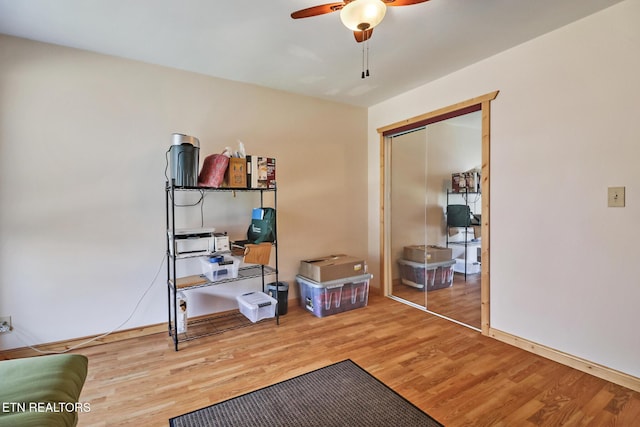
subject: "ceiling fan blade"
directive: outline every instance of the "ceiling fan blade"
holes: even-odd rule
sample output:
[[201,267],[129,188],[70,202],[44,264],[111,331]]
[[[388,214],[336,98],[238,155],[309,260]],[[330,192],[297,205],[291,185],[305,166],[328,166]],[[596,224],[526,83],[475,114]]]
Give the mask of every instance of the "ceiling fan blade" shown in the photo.
[[381,0],[388,6],[404,6],[422,3],[423,3],[429,0]]
[[331,3],[312,7],[296,11],[291,14],[291,18],[296,19],[311,17],[315,16],[334,12],[339,10],[343,8],[346,2],[339,2],[337,3]]
[[354,31],[354,36],[357,42],[360,43],[370,39],[372,35],[373,29],[374,28],[371,28],[364,31]]

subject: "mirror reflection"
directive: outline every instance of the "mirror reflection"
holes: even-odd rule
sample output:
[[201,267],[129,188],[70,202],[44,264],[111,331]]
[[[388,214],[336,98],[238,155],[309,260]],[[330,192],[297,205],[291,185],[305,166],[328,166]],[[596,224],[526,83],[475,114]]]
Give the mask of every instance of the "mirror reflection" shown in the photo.
[[388,183],[389,201],[390,264],[393,296],[431,312],[477,329],[481,328],[481,308],[480,251],[482,239],[479,223],[482,204],[480,182],[482,150],[481,112],[478,111],[431,124],[390,138],[388,163],[389,179]]

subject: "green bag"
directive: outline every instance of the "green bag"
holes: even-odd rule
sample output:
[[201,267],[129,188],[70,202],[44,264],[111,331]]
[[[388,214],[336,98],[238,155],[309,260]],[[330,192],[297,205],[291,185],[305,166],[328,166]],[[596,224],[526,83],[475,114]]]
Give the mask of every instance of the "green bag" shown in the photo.
[[247,238],[250,243],[258,244],[264,242],[274,242],[276,239],[276,213],[274,208],[255,208],[252,220],[247,232]]
[[472,214],[468,205],[447,205],[447,225],[451,227],[467,227],[471,225]]

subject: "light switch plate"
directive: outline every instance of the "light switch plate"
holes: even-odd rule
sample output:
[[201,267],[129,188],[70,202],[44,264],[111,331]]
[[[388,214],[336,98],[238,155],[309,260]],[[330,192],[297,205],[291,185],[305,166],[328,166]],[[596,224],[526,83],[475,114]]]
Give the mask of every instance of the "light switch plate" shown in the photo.
[[608,207],[625,207],[625,187],[608,187]]

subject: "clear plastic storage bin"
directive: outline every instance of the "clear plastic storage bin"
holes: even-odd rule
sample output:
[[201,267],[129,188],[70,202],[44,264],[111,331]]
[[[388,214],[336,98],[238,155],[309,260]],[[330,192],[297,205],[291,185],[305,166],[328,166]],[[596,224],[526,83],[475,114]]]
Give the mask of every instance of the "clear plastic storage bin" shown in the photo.
[[316,282],[299,274],[296,278],[300,288],[300,293],[301,305],[318,317],[322,317],[366,306],[368,302],[369,282],[373,276],[370,274],[350,277],[324,282]]
[[274,317],[277,304],[277,300],[262,292],[251,292],[236,297],[239,307],[240,312],[252,322],[254,323],[261,320]]
[[206,276],[209,281],[213,282],[228,279],[237,278],[239,268],[240,260],[233,257],[224,257],[223,262],[211,262],[209,257],[202,257],[200,258],[202,269],[202,273]]
[[398,260],[400,271],[401,280],[403,284],[428,291],[440,289],[452,286],[453,283],[455,260],[450,260],[441,262],[424,264],[401,259]]

